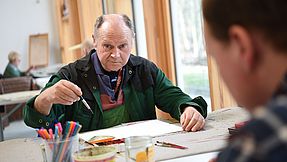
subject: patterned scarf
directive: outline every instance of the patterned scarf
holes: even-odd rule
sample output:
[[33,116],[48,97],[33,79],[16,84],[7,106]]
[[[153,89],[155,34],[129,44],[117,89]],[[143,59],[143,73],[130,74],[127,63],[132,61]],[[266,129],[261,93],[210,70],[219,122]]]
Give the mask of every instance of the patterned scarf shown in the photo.
[[98,84],[99,84],[100,96],[102,107],[104,111],[112,109],[124,104],[124,96],[122,90],[123,75],[125,70],[125,68],[124,67],[117,72],[108,72],[103,69],[101,64],[96,53],[91,56],[94,66],[94,68],[96,72]]

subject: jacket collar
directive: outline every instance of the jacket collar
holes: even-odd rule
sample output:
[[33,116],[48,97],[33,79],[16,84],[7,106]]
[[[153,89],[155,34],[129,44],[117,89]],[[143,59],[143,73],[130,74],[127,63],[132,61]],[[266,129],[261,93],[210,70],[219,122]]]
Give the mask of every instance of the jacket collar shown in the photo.
[[141,62],[143,61],[139,61],[141,60],[137,58],[139,57],[137,57],[132,54],[131,54],[129,59],[127,65],[131,67],[137,66],[143,63]]
[[75,68],[83,72],[86,72],[90,70],[90,68],[93,68],[93,66],[92,62],[91,57],[94,52],[96,52],[96,50],[94,49],[90,51],[89,54],[80,59],[76,61],[76,65]]

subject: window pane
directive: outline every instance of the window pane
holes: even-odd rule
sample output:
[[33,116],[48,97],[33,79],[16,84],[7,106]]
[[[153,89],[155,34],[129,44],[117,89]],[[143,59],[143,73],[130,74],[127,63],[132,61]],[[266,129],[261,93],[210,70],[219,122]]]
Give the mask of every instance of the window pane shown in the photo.
[[[135,25],[133,11],[133,7],[132,0],[122,0],[118,1],[114,0],[103,0],[104,14],[116,14],[116,13],[120,14],[124,14],[127,15],[133,22],[135,27]],[[137,46],[136,42],[133,42],[133,47],[131,53],[137,55]],[[134,41],[136,41],[135,39]]]
[[[210,105],[210,94],[208,76],[207,58],[204,45],[202,23],[201,4],[201,0],[170,0],[171,5],[172,21],[175,54],[176,66],[176,72],[178,85],[184,92],[188,94],[192,97],[195,97],[199,95],[203,96],[206,101]],[[210,106],[208,110],[211,111]]]
[[136,39],[137,55],[146,58],[148,58],[147,51],[146,37],[145,32],[146,34],[145,27],[144,17],[143,4],[142,0],[132,0],[133,4],[134,18],[136,19],[134,19],[136,35]]

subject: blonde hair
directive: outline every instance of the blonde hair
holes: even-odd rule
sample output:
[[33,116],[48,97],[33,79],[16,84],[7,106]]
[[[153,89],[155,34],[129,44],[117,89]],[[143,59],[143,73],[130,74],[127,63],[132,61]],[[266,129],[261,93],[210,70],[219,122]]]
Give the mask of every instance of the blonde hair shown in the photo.
[[18,58],[20,58],[20,54],[19,53],[15,51],[11,51],[10,53],[9,51],[8,57],[9,63],[15,62],[14,61]]

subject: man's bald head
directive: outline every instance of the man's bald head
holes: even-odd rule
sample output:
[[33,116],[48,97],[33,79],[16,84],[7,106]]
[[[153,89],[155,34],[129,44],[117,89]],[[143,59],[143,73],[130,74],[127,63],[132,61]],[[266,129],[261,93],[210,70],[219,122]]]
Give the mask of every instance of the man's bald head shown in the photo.
[[97,51],[97,55],[102,66],[106,71],[116,71],[120,70],[124,66],[125,66],[128,61],[130,54],[132,48],[134,35],[132,22],[126,15],[114,14],[110,14],[108,15],[104,15],[99,17],[96,22],[93,36],[94,46]]
[[122,27],[124,26],[129,28],[133,37],[134,37],[135,33],[134,32],[134,27],[132,22],[128,16],[124,14],[109,14],[107,15],[103,15],[97,18],[96,22],[94,26],[94,36],[97,37],[99,33],[99,29],[101,28],[103,24],[108,25]]

